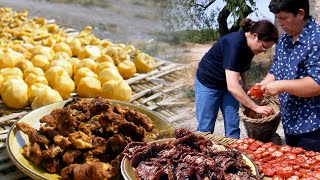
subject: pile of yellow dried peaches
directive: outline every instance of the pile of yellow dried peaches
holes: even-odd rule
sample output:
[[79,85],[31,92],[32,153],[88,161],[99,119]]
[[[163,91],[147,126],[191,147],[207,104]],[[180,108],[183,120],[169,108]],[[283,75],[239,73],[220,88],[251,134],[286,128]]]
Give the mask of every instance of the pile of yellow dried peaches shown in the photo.
[[130,100],[132,93],[131,89],[125,80],[133,77],[136,72],[141,73],[146,73],[153,70],[156,66],[156,62],[151,56],[136,49],[133,45],[117,44],[111,42],[107,40],[101,40],[92,34],[92,27],[89,26],[74,36],[67,33],[60,27],[56,24],[49,23],[43,18],[28,18],[28,11],[16,12],[9,8],[0,8],[0,94],[4,103],[10,108],[19,109],[24,108],[29,105],[34,109],[55,102],[70,98],[70,93],[75,92],[81,97],[91,98],[100,95],[104,98],[126,101]]

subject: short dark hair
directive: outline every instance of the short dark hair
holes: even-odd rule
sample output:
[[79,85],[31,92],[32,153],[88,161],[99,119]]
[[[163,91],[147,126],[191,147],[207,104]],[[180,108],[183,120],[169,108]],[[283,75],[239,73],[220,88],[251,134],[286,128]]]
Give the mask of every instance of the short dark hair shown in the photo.
[[274,13],[275,14],[280,13],[278,12],[283,11],[288,13],[292,13],[296,16],[299,10],[299,9],[303,9],[305,12],[305,14],[304,19],[308,19],[310,17],[309,0],[271,0],[269,7],[270,12]]
[[256,22],[251,20],[250,18],[245,18],[240,22],[240,26],[243,31],[252,33],[250,34],[257,33],[258,35],[258,40],[267,41],[272,41],[276,43],[277,43],[279,36],[278,30],[274,24],[267,20],[261,20]]

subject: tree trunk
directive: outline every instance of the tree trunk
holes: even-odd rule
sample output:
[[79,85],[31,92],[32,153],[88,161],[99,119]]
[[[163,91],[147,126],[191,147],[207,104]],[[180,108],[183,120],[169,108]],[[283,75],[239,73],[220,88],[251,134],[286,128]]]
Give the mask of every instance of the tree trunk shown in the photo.
[[227,9],[227,6],[225,6],[220,12],[218,17],[219,31],[220,37],[229,33],[228,25],[227,23],[227,19],[231,12]]
[[229,29],[228,26],[227,19],[231,13],[227,8],[227,6],[224,7],[220,12],[218,18],[219,27],[219,31],[220,37],[229,33],[232,32],[238,31],[240,27],[239,24],[242,19],[242,17],[246,17],[251,13],[254,11],[247,5],[247,9],[243,14],[243,16],[239,18],[234,22],[233,26]]

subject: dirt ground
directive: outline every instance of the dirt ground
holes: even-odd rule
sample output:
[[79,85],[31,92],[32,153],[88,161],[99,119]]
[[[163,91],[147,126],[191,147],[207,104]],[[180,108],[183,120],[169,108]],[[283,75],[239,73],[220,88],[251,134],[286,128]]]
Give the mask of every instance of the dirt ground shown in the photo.
[[[60,3],[63,2],[69,2],[72,0],[51,0],[51,2],[44,0],[0,0],[0,6],[9,7],[16,11],[28,10],[30,17],[38,16],[50,19],[55,19],[56,23],[64,27],[70,27],[79,30],[83,29],[90,24],[94,29],[94,34],[101,39],[109,39],[114,42],[121,42],[127,44],[132,44],[152,55],[165,59],[181,63],[189,63],[194,66],[185,73],[188,80],[190,89],[192,92],[194,75],[197,65],[201,58],[209,49],[213,45],[209,44],[197,44],[187,43],[177,46],[173,46],[160,41],[158,38],[159,33],[165,31],[159,12],[157,8],[147,3],[143,3],[138,0],[105,0],[93,1],[86,0],[91,3],[84,5],[77,3]],[[194,102],[191,102],[185,106],[184,112],[189,117],[172,122],[177,127],[181,127],[195,130],[197,125],[195,115]],[[220,115],[217,121],[215,131],[216,134],[224,135],[223,121]],[[240,124],[241,132],[241,137],[247,137],[243,124]],[[282,135],[282,128],[278,127],[278,133]],[[99,4],[94,4],[99,2]]]

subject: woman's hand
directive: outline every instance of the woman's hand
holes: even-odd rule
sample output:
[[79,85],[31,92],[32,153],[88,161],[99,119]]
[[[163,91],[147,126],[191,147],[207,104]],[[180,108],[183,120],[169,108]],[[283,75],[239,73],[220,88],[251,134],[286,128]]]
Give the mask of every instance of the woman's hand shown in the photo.
[[262,86],[261,89],[264,93],[265,94],[269,96],[275,96],[280,93],[281,93],[281,82],[279,81],[274,81],[270,82]]
[[[262,101],[263,97],[263,95],[261,96],[257,96],[253,95],[258,93],[252,93],[250,90],[250,89],[246,91],[248,96],[253,100],[256,102],[258,102]],[[259,83],[257,83],[253,86],[260,87],[261,87],[261,84]]]
[[272,115],[273,113],[274,115],[274,111],[273,108],[272,108],[268,106],[258,106],[254,109],[253,109],[256,113],[261,114],[268,116]]

